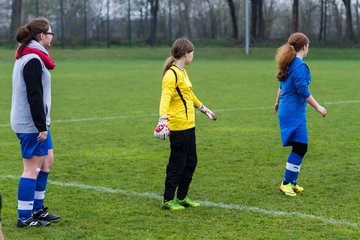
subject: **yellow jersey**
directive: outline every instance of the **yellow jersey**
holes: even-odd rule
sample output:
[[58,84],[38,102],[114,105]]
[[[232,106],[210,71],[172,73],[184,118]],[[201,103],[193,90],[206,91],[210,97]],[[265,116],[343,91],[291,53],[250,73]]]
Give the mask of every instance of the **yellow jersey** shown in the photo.
[[166,72],[162,80],[162,91],[160,105],[160,116],[167,116],[169,119],[168,126],[171,131],[177,131],[189,129],[195,127],[195,111],[194,107],[200,107],[201,103],[194,93],[192,89],[192,85],[187,74],[185,70],[181,70],[175,66],[171,66]]

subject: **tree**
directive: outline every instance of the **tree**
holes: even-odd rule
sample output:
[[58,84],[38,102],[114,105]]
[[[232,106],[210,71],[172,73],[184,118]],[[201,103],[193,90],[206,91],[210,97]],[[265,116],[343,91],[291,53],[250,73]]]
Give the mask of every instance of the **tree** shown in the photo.
[[148,0],[149,5],[150,5],[151,23],[150,32],[150,36],[148,41],[150,45],[153,45],[155,42],[156,34],[157,22],[157,18],[159,7],[159,0]]
[[181,20],[176,22],[177,27],[176,36],[177,37],[186,35],[190,38],[192,38],[192,33],[191,28],[192,28],[191,24],[191,20],[190,11],[192,3],[192,0],[178,0],[174,2],[174,4],[176,9],[177,15],[176,17]]
[[21,22],[22,6],[22,0],[13,0],[12,7],[12,12],[10,34],[11,37],[14,37],[15,35],[16,30],[21,26]]
[[209,9],[210,27],[210,38],[214,39],[215,37],[216,39],[217,32],[217,28],[218,24],[216,15],[215,10],[214,2],[209,0],[205,1],[208,3]]
[[138,39],[141,39],[141,41],[145,42],[146,38],[146,25],[147,21],[146,16],[147,16],[146,5],[146,1],[142,0],[137,0],[134,5],[137,12],[138,12],[139,16],[138,23],[138,27],[134,29],[136,29],[136,35]]
[[341,18],[342,12],[340,11],[338,6],[335,0],[332,0],[331,2],[332,10],[333,8],[333,13],[335,24],[336,29],[338,36],[341,36],[342,34],[342,23]]
[[265,37],[265,23],[263,13],[263,0],[258,0],[258,40],[263,41]]
[[264,5],[264,10],[265,28],[265,39],[269,39],[270,36],[273,29],[273,25],[275,18],[276,20],[275,12],[275,8],[274,8],[276,0],[270,0],[265,4]]
[[299,20],[299,0],[293,0],[292,13],[292,30],[293,34],[294,32],[298,32]]
[[190,9],[191,1],[189,0],[185,1],[183,1],[184,5],[184,18],[186,23],[187,33],[188,31],[188,35],[191,39],[192,35],[191,31],[190,16]]
[[232,31],[233,29],[232,38],[234,39],[238,39],[238,33],[237,18],[235,12],[235,8],[234,1],[232,0],[227,0],[230,12],[231,19],[232,25]]
[[354,41],[355,39],[354,33],[352,20],[351,5],[351,0],[343,0],[344,6],[345,4],[346,16],[346,31],[345,36],[347,40]]
[[263,0],[251,0],[251,38],[252,42],[255,42],[264,40],[265,33],[265,29],[263,13]]
[[356,3],[356,18],[357,34],[357,42],[359,42],[360,33],[359,29],[360,30],[359,26],[360,22],[359,15],[359,0],[357,0]]
[[324,32],[323,37],[324,37],[323,40],[326,41],[327,35],[327,23],[328,19],[327,15],[328,16],[327,12],[328,6],[328,0],[325,0],[324,7],[324,29],[323,34]]
[[328,0],[321,0],[320,9],[320,17],[319,34],[319,42],[326,41],[326,37],[327,19],[327,10]]

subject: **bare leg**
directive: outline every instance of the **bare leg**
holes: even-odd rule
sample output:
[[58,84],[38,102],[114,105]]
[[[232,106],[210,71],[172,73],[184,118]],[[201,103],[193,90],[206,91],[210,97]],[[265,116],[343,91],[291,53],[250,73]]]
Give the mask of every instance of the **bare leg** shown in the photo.
[[53,165],[54,159],[53,149],[49,149],[48,151],[48,155],[46,156],[45,157],[44,161],[41,167],[41,171],[48,173],[49,173],[52,165]]
[[39,171],[40,171],[42,164],[43,166],[44,158],[46,157],[42,156],[34,156],[31,158],[23,158],[23,172],[22,177],[25,178],[36,179]]

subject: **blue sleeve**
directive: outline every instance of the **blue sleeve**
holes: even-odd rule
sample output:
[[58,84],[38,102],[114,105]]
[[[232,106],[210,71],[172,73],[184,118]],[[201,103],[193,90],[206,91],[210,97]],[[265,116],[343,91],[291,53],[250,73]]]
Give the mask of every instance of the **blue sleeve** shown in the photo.
[[311,94],[308,88],[308,84],[309,85],[311,80],[310,75],[310,73],[308,67],[304,64],[303,64],[297,68],[294,74],[294,78],[293,76],[295,86],[298,94],[304,99],[308,98]]

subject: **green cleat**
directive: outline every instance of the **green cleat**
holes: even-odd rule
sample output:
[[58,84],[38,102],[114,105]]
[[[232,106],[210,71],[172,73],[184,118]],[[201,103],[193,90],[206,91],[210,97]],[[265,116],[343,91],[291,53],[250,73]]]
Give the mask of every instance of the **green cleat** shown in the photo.
[[293,187],[294,186],[290,183],[289,183],[285,185],[281,184],[280,188],[280,192],[282,192],[287,196],[292,197],[296,197],[297,195],[294,190]]
[[171,210],[175,211],[177,210],[181,210],[185,209],[185,207],[180,205],[178,202],[179,201],[173,200],[169,200],[171,201],[163,202],[162,204],[162,208],[166,210]]
[[294,193],[295,192],[296,193],[300,193],[304,192],[304,188],[296,184],[293,186]]
[[200,203],[193,202],[190,198],[186,197],[185,199],[181,200],[179,200],[178,198],[174,199],[178,202],[178,204],[184,207],[199,207],[200,205]]

